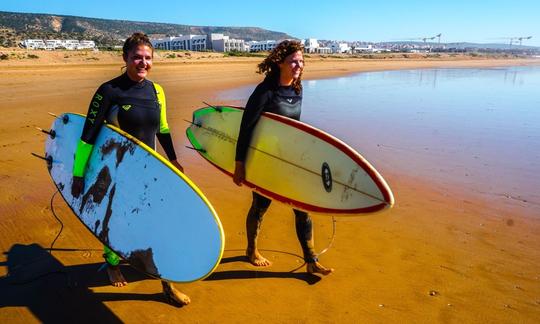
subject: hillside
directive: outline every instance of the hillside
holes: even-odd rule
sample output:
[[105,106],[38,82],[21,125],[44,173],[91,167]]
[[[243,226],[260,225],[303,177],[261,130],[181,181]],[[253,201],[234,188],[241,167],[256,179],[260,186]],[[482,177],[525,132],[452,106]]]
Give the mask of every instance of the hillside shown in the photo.
[[194,26],[164,23],[142,22],[118,20],[102,19],[60,15],[0,12],[0,46],[7,47],[17,46],[17,43],[24,39],[83,39],[94,40],[98,46],[105,46],[120,45],[124,39],[136,31],[142,31],[153,37],[176,36],[174,35],[221,33],[228,35],[232,38],[243,39],[247,41],[258,40],[294,38],[286,33],[270,31],[256,27],[227,27],[205,26]]

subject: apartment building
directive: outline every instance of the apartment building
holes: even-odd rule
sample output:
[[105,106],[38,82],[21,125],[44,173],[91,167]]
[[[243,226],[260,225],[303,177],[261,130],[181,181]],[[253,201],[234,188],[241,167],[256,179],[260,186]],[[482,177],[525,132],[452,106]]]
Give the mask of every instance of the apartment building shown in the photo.
[[172,50],[178,50],[201,51],[205,51],[207,48],[207,35],[178,35],[180,36],[169,37],[161,39],[151,40],[152,45],[157,49]]
[[244,40],[238,39],[233,39],[228,36],[221,34],[217,33],[213,33],[208,35],[207,41],[207,48],[213,50],[217,52],[223,52],[238,51],[242,52],[246,51],[246,45]]
[[274,40],[267,40],[265,41],[252,41],[247,43],[249,47],[249,52],[271,51],[275,48],[278,43]]

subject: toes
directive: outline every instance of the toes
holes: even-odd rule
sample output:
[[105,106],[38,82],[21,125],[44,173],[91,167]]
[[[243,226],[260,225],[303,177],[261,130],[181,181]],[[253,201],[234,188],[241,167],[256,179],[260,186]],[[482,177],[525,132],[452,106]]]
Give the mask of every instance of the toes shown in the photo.
[[259,266],[263,267],[268,266],[271,264],[269,260],[263,258],[261,259],[256,259],[252,261],[252,264],[256,265],[254,266]]
[[189,297],[185,296],[186,297],[182,298],[182,302],[185,306],[186,305],[190,304],[191,301]]
[[308,264],[307,268],[307,272],[312,273],[316,273],[321,274],[326,276],[327,275],[328,275],[335,271],[334,270],[333,268],[326,268],[323,266],[317,263],[313,264]]

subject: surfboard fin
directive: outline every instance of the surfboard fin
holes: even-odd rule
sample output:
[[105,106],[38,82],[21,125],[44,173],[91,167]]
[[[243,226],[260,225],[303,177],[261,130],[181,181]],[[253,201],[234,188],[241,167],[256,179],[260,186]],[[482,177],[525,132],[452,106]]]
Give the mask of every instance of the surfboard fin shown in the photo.
[[42,156],[35,153],[31,152],[31,156],[32,154],[33,156],[41,159],[46,161],[47,162],[47,166],[49,170],[53,167],[52,166],[53,161],[52,156]]
[[202,125],[200,124],[195,123],[191,121],[184,119],[183,120],[190,124],[198,127],[202,127]]
[[203,101],[204,104],[214,109],[219,112],[222,112],[222,107],[216,106],[214,106],[210,104]]
[[52,138],[50,139],[54,139],[56,136],[56,132],[53,130],[52,129],[48,131],[43,129],[39,127],[37,127],[35,128],[43,133],[47,134]]
[[187,146],[185,146],[186,148],[194,150],[202,153],[206,153],[207,151],[203,149],[198,149],[193,147]]
[[[62,117],[62,120],[64,124],[67,124],[69,121],[69,116],[66,114],[65,113]],[[58,118],[58,115],[54,114],[56,113],[48,112],[48,114],[56,118]]]

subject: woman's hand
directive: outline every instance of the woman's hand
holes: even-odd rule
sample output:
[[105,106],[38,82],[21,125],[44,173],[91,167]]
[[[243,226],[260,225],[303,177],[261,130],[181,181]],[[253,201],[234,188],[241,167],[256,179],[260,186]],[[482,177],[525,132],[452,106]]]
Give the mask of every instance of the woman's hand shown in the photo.
[[177,160],[171,160],[170,163],[177,168],[180,172],[184,173],[184,169],[183,168]]
[[243,181],[245,180],[245,169],[244,162],[240,161],[236,161],[235,165],[235,169],[233,177],[233,181],[236,185],[241,186]]
[[80,195],[84,190],[84,179],[83,177],[73,176],[73,180],[71,189],[71,193],[73,197],[78,198]]

